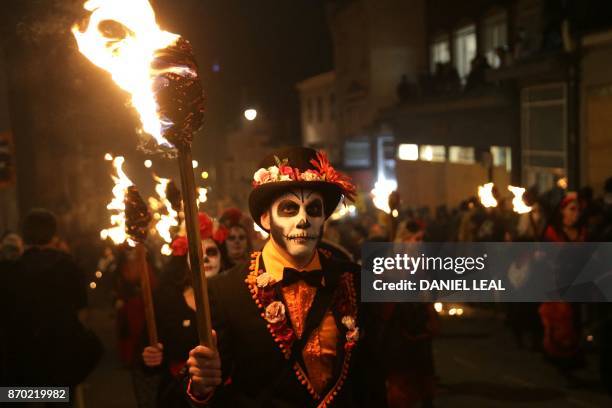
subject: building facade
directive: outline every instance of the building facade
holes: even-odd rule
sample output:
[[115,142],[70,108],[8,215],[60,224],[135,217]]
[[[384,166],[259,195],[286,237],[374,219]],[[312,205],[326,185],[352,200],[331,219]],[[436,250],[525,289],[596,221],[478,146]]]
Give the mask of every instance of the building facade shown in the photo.
[[[597,194],[612,171],[608,158],[612,143],[609,122],[612,62],[611,45],[612,5],[602,1],[494,0],[472,0],[459,2],[451,0],[369,2],[369,0],[335,1],[329,11],[330,29],[334,38],[337,105],[337,123],[344,165],[371,173],[370,185],[381,179],[403,179],[396,172],[412,166],[398,166],[401,161],[414,161],[452,164],[432,170],[432,178],[442,168],[454,168],[458,165],[480,166],[486,170],[471,173],[487,175],[482,182],[490,180],[537,188],[542,192],[562,183],[574,189],[592,184]],[[428,167],[418,166],[423,177]]]

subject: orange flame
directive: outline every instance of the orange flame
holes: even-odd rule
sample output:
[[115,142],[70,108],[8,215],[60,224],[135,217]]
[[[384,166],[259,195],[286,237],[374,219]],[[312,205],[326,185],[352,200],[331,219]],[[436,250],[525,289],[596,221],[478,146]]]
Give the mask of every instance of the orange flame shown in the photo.
[[523,195],[526,189],[524,188],[509,185],[507,190],[511,191],[514,196],[512,201],[513,209],[516,213],[521,214],[529,213],[532,209],[532,207],[526,205],[523,199]]
[[[161,73],[153,70],[151,66],[156,51],[174,44],[180,36],[160,29],[155,20],[155,14],[148,0],[90,0],[84,3],[84,8],[91,12],[88,24],[83,32],[77,24],[72,27],[72,32],[76,39],[80,52],[96,65],[110,73],[114,82],[121,88],[131,94],[131,103],[138,112],[142,126],[142,130],[155,138],[158,144],[173,147],[163,136],[165,122],[159,118],[158,109],[153,90],[155,76]],[[121,38],[112,38],[101,31],[101,23],[113,21],[122,25],[126,34]]]
[[152,197],[149,198],[149,204],[155,213],[154,217],[157,221],[155,225],[155,229],[159,235],[165,242],[161,249],[161,253],[164,255],[171,255],[171,250],[169,245],[172,241],[172,235],[170,231],[171,228],[179,226],[178,217],[178,213],[173,209],[171,204],[166,195],[166,189],[171,179],[162,178],[154,175],[154,178],[157,183],[155,189],[159,199]]
[[478,187],[478,194],[482,205],[487,208],[497,207],[498,203],[493,194],[493,188],[494,184],[491,182]]
[[114,212],[110,217],[111,227],[101,230],[100,235],[103,240],[110,238],[115,244],[123,244],[127,239],[129,246],[134,246],[135,242],[130,239],[126,233],[125,198],[127,188],[134,184],[126,175],[122,167],[125,160],[123,156],[118,156],[113,159],[113,165],[117,174],[111,176],[115,184],[112,190],[113,198],[106,208]]

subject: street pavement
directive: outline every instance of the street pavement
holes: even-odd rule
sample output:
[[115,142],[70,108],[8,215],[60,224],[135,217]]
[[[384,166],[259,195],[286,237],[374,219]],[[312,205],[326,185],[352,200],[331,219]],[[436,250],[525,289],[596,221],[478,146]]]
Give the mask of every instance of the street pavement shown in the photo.
[[518,348],[511,332],[505,325],[502,318],[494,315],[484,316],[448,316],[441,318],[441,333],[434,341],[434,352],[436,368],[439,383],[435,400],[435,407],[540,407],[544,408],[579,407],[585,408],[612,407],[612,399],[600,388],[597,355],[591,354],[587,356],[587,366],[575,374],[580,380],[580,387],[569,388],[566,381],[554,367],[545,361],[541,353]]

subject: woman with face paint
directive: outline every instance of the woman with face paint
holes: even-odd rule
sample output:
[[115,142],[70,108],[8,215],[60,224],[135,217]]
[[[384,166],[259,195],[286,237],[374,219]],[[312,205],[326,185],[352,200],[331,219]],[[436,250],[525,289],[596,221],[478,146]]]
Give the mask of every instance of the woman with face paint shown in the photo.
[[[159,342],[156,346],[146,346],[142,353],[142,362],[153,373],[161,374],[162,379],[157,391],[157,407],[179,407],[188,406],[185,402],[175,398],[177,394],[184,394],[181,387],[182,371],[185,365],[185,356],[198,342],[195,315],[195,302],[187,253],[188,247],[186,236],[179,236],[171,243],[173,253],[160,284],[160,289],[155,293],[154,300]],[[214,222],[203,212],[199,216],[203,256],[203,271],[208,279],[225,271],[231,264],[227,258],[225,244],[228,232],[225,227]]]
[[[545,357],[554,365],[565,378],[569,386],[575,386],[580,383],[575,376],[575,371],[584,366],[584,356],[580,347],[581,327],[581,307],[580,303],[554,302],[545,302],[540,305],[539,312],[544,332],[542,345]],[[545,230],[544,239],[550,242],[581,242],[586,241],[587,235],[584,226],[579,225],[580,211],[578,199],[576,192],[569,192],[561,201],[556,209],[550,224]],[[561,262],[566,265],[565,271],[570,271],[567,277],[563,272],[557,272],[557,280],[560,288],[575,280],[574,270],[582,270],[581,267],[570,266],[575,259],[565,259]]]
[[228,229],[228,236],[226,242],[228,256],[231,261],[236,264],[248,261],[252,246],[251,240],[248,232],[245,226],[245,218],[242,212],[236,208],[229,208],[223,212],[223,213],[218,221]]
[[327,251],[319,249],[326,219],[331,215],[343,197],[353,199],[355,188],[346,176],[335,170],[324,154],[308,148],[295,147],[279,151],[265,158],[253,178],[253,189],[249,197],[249,209],[254,222],[270,235],[261,252],[252,252],[250,263],[238,265],[226,274],[208,282],[213,332],[218,347],[197,346],[188,355],[187,393],[193,404],[234,407],[384,407],[384,382],[371,347],[371,337],[360,338],[370,327],[367,312],[359,302],[359,267],[355,264],[335,258]]

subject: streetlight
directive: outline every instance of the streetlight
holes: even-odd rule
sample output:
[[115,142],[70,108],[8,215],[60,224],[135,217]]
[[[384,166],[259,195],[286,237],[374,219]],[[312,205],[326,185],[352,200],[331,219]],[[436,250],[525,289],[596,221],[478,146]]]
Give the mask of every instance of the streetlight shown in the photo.
[[257,112],[255,109],[249,108],[244,111],[244,117],[249,121],[253,121],[257,116]]

